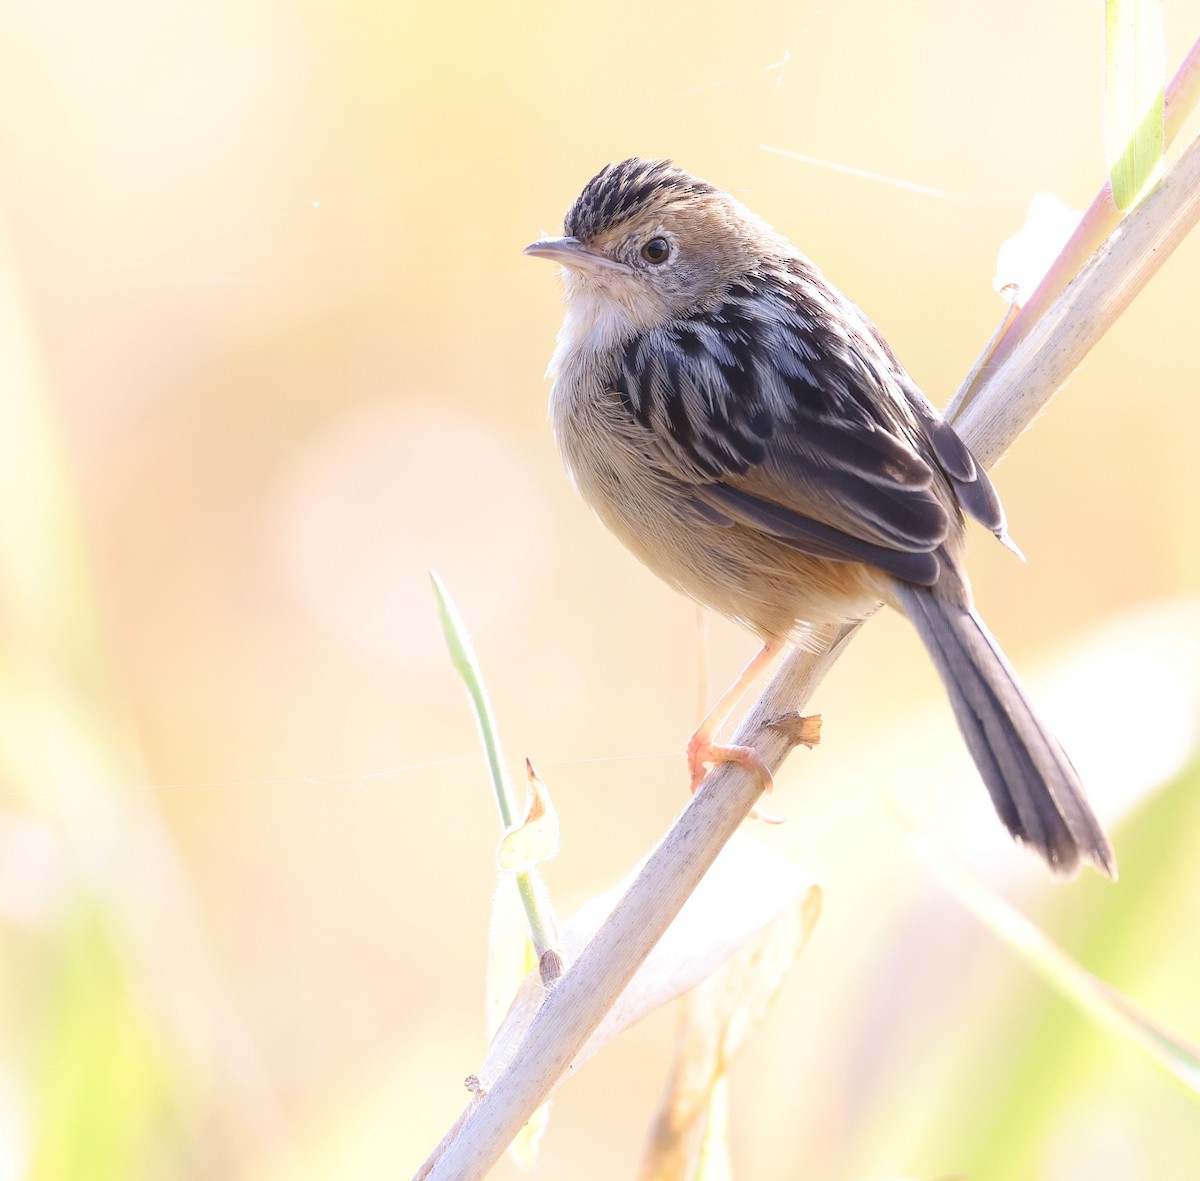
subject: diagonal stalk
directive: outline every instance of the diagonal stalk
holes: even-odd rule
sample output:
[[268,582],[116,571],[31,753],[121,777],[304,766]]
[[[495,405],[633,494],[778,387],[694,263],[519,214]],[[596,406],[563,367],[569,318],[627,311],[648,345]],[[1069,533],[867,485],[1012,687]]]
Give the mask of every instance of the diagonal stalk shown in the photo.
[[[458,1123],[417,1175],[429,1181],[480,1181],[533,1112],[538,1108],[669,924],[723,846],[753,807],[764,789],[760,777],[728,763],[715,768],[644,865],[640,875],[583,952],[551,990],[505,1072]],[[1200,138],[1193,140],[1157,186],[1123,222],[1031,328],[958,419],[955,427],[983,463],[990,465],[1009,448],[1200,217]],[[735,734],[732,742],[755,747],[769,768],[777,769],[793,743],[782,722],[801,709],[861,623],[813,637],[813,650],[793,650]]]

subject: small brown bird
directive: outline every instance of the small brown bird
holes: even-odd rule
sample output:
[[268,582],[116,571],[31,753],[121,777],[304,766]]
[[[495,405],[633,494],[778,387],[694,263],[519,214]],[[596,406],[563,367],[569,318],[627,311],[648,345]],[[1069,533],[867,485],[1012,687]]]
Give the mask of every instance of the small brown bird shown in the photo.
[[687,751],[695,788],[709,763],[734,760],[766,769],[752,750],[713,743],[725,711],[784,642],[801,640],[806,627],[857,621],[884,602],[908,616],[928,649],[949,695],[960,727],[1003,824],[1059,872],[1072,873],[1082,857],[1115,877],[1115,857],[1068,758],[1038,719],[1014,672],[975,610],[963,562],[964,512],[1008,544],[1004,512],[987,475],[902,367],[874,325],[795,248],[730,194],[663,161],[631,159],[604,167],[586,186],[565,215],[565,236],[537,241],[525,253],[558,261],[563,269],[567,309],[552,362],[551,419],[562,454],[578,488],[606,525],[650,568],[675,588],[758,633],[764,647],[693,736]]

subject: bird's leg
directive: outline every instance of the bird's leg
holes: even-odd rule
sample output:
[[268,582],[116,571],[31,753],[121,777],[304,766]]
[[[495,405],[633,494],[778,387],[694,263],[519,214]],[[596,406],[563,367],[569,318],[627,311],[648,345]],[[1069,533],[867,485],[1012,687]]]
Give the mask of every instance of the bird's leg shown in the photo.
[[756,771],[763,777],[767,790],[771,789],[773,782],[771,772],[755,749],[746,746],[718,744],[713,741],[715,735],[745,692],[774,658],[782,646],[780,640],[767,640],[701,722],[687,743],[687,757],[691,780],[691,791],[695,792],[705,777],[708,765],[729,762],[736,763]]

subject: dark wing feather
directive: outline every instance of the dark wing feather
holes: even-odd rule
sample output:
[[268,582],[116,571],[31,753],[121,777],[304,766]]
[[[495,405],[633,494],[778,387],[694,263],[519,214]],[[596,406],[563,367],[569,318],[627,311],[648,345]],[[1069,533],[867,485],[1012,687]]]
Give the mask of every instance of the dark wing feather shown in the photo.
[[952,483],[957,498],[964,511],[1008,544],[1006,517],[998,495],[991,481],[949,423],[941,419],[917,390],[913,402],[923,422],[938,462]]
[[790,546],[810,555],[844,561],[858,561],[878,568],[900,579],[923,586],[934,586],[942,569],[935,553],[898,550],[875,545],[725,484],[710,484],[703,487],[692,502],[708,519],[727,525],[742,524],[770,534]]
[[[732,285],[720,305],[634,339],[625,350],[617,385],[628,411],[650,431],[674,470],[695,486],[694,501],[710,509],[708,516],[761,530],[816,556],[865,562],[913,583],[932,585],[939,573],[936,551],[951,533],[951,515],[936,492],[935,479],[970,489],[978,482],[970,453],[926,404],[915,406],[906,393],[907,379],[867,321],[814,273],[797,260],[788,271]],[[963,506],[974,513],[976,502],[967,496]],[[931,439],[930,424],[945,428]]]

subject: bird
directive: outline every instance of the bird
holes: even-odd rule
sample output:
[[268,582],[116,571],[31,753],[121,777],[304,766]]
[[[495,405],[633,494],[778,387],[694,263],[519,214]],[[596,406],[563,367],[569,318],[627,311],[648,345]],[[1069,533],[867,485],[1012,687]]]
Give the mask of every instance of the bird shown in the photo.
[[821,628],[864,619],[883,603],[907,616],[931,657],[995,810],[1010,834],[1042,857],[1056,876],[1072,876],[1084,860],[1115,879],[1115,855],[1068,756],[1040,720],[1017,675],[975,609],[964,559],[965,518],[972,518],[1011,547],[1002,503],[982,466],[909,375],[876,327],[807,257],[732,194],[664,160],[633,157],[601,168],[566,211],[562,236],[542,237],[523,252],[561,264],[566,308],[549,367],[551,426],[571,479],[604,524],[649,568],[678,591],[755,632],[763,646],[687,743],[693,792],[714,763],[734,761],[770,774],[754,749],[718,744],[715,732],[737,699],[781,648]]

